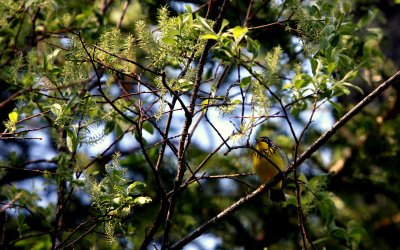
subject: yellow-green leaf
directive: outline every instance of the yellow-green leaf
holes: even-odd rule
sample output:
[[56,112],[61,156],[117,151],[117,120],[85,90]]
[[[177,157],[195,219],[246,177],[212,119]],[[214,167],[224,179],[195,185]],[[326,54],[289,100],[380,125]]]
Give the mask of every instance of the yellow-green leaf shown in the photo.
[[142,205],[150,202],[153,200],[149,197],[145,197],[141,196],[143,197],[138,197],[134,199],[134,203],[137,204]]
[[214,34],[209,33],[201,36],[200,35],[200,39],[209,40],[218,40],[218,36]]
[[232,29],[232,33],[235,39],[235,40],[240,41],[248,31],[249,30],[245,27],[237,26]]
[[10,113],[9,112],[8,116],[11,124],[15,125],[18,121],[18,113],[14,111]]

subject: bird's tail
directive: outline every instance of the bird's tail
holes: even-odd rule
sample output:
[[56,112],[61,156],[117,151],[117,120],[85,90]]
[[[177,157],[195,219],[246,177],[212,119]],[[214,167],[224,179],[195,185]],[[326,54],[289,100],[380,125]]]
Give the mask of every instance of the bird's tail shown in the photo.
[[274,202],[281,202],[286,201],[285,193],[284,193],[283,189],[271,189],[270,192],[270,200]]

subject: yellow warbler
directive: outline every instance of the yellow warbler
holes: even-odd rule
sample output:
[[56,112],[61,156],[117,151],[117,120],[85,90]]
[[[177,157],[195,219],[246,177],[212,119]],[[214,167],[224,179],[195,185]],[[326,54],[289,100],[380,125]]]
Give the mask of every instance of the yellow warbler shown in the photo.
[[[256,172],[259,177],[263,182],[263,183],[267,183],[270,179],[279,173],[279,172],[284,170],[284,161],[279,151],[279,150],[269,138],[265,136],[256,139],[256,149],[264,155],[260,155],[258,152],[254,152],[253,157],[253,165]],[[271,188],[270,193],[270,200],[277,202],[284,201],[286,200],[282,185],[282,181],[281,181]]]

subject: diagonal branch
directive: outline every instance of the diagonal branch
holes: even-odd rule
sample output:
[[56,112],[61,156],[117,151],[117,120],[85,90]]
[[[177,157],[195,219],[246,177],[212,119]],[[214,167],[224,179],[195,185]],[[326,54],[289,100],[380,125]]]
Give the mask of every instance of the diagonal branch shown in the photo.
[[262,185],[257,189],[248,195],[247,195],[236,202],[208,221],[189,234],[173,245],[172,245],[170,249],[180,249],[184,246],[203,234],[205,232],[214,225],[229,215],[233,214],[233,213],[246,204],[260,195],[264,192],[278,183],[283,176],[281,171],[281,173],[277,175],[273,178],[267,183]]

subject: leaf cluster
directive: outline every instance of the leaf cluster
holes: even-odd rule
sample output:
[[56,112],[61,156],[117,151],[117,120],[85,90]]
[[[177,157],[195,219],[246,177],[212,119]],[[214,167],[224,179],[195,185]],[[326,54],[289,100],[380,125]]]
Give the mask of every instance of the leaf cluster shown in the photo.
[[191,10],[189,6],[186,6],[186,12],[176,17],[170,17],[167,7],[159,8],[157,19],[158,30],[153,33],[144,21],[137,22],[135,27],[139,41],[139,46],[147,53],[147,57],[156,68],[162,69],[168,66],[182,68],[186,67],[187,63],[194,57],[197,57],[201,53],[200,49],[204,43],[199,42],[198,39],[200,32],[196,24],[198,21],[199,17],[194,18]]
[[146,186],[143,182],[135,182],[131,183],[126,174],[126,169],[119,167],[119,154],[114,154],[112,162],[106,165],[105,173],[101,178],[101,182],[97,182],[96,178],[97,172],[90,173],[84,177],[88,180],[86,183],[85,188],[91,196],[93,206],[98,209],[101,216],[105,216],[106,225],[105,230],[106,235],[110,242],[113,242],[115,229],[116,226],[122,227],[122,220],[131,213],[132,208],[143,205],[152,201],[150,197],[142,196]]

